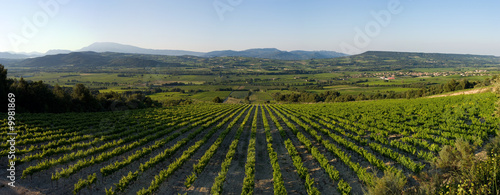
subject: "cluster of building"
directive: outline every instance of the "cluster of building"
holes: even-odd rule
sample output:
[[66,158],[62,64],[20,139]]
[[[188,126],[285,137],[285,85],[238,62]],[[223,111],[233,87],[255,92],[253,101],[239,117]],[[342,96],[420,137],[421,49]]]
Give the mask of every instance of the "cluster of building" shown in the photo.
[[[472,71],[459,71],[437,72],[384,72],[368,73],[352,74],[348,74],[343,76],[339,78],[336,79],[341,80],[346,80],[350,78],[358,78],[377,77],[383,80],[396,80],[397,76],[402,77],[408,76],[415,77],[429,77],[448,76],[452,75],[471,76],[484,76],[488,75],[487,70],[476,70]],[[307,79],[307,77],[294,77],[294,79]]]
[[381,79],[386,80],[395,80],[395,76],[394,75],[391,77],[387,77],[383,76],[379,78]]
[[[460,76],[483,76],[487,75],[487,70],[475,70],[473,71],[469,71],[463,72],[459,71],[439,72],[391,72],[387,72],[373,73],[373,76],[385,80],[391,80],[395,79],[395,76],[411,76],[415,77],[432,76],[436,77],[439,76],[462,75]],[[365,73],[363,76],[367,76]]]

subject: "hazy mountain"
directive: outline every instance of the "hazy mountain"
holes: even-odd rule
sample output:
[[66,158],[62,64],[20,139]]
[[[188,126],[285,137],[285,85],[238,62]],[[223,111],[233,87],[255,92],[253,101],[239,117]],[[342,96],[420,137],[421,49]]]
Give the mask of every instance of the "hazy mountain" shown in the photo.
[[14,66],[23,60],[24,59],[15,59],[9,58],[11,59],[7,58],[0,58],[0,64],[6,66]]
[[271,59],[290,60],[320,59],[348,56],[346,54],[330,51],[303,51],[299,50],[295,51],[283,51],[273,48],[266,48],[250,49],[242,51],[227,50],[219,51],[214,51],[206,53],[180,50],[161,50],[147,49],[134,46],[108,42],[98,42],[90,45],[79,50],[80,51],[108,52],[141,54],[162,55],[180,56],[184,55],[188,55],[206,57],[224,57],[228,56],[241,57],[250,57]]
[[36,57],[40,57],[46,55],[65,54],[71,53],[73,51],[67,50],[50,50],[45,53],[33,52],[28,53],[22,52],[0,52],[0,58],[7,59],[23,59]]
[[40,57],[26,59],[18,63],[19,66],[30,67],[54,67],[73,66],[77,66],[83,64],[90,67],[95,66],[102,66],[107,64],[108,60],[98,53],[94,52],[72,52],[74,53],[64,54],[48,55]]
[[185,55],[200,56],[204,54],[205,53],[198,52],[179,50],[163,50],[147,49],[134,46],[115,43],[109,42],[98,42],[90,45],[79,50],[80,51],[106,52],[127,53],[143,54],[162,55],[167,55],[178,56]]
[[43,54],[45,53],[35,52],[12,52],[10,53],[21,54],[26,55],[32,57],[36,57],[45,55]]
[[[76,69],[81,68],[89,68],[96,67],[100,68],[107,67],[148,67],[171,66],[179,66],[181,63],[172,62],[170,61],[183,61],[183,57],[160,55],[131,54],[107,52],[100,53],[89,51],[85,52],[74,52],[67,54],[48,55],[40,57],[25,59],[15,64],[18,66],[26,67],[49,68],[56,68],[71,67]],[[176,60],[169,60],[174,59]]]
[[285,60],[296,60],[317,59],[333,58],[338,57],[347,56],[346,54],[330,51],[305,51],[299,50],[293,51],[287,52],[289,51],[282,51],[275,48],[263,48],[261,49],[250,49],[242,51],[226,50],[209,52],[202,56],[207,57],[226,57],[230,56],[249,57]]
[[304,51],[300,50],[292,51],[282,51],[275,48],[264,48],[250,49],[242,51],[227,50],[219,51],[214,51],[206,53],[181,50],[159,50],[142,48],[134,46],[108,42],[97,42],[76,51],[66,50],[50,50],[45,53],[39,53],[35,52],[27,53],[0,52],[0,58],[9,59],[23,59],[47,55],[68,54],[72,52],[81,52],[90,51],[99,53],[104,52],[124,53],[133,54],[165,55],[172,56],[182,56],[186,55],[202,57],[225,57],[229,56],[234,57],[248,57],[283,60],[295,60],[318,59],[334,58],[348,55],[332,51]]
[[33,57],[41,56],[41,53],[40,55],[24,53],[5,52],[0,52],[0,58],[9,59],[23,59]]
[[45,55],[50,55],[63,54],[67,54],[73,52],[70,50],[59,50],[53,49],[55,50],[50,50],[45,53]]
[[289,52],[295,55],[300,56],[303,58],[308,59],[313,59],[311,58],[318,59],[333,58],[347,56],[349,55],[345,54],[332,51],[308,51],[297,50]]
[[65,54],[71,53],[73,51],[67,50],[50,50],[45,53],[33,52],[28,53],[24,52],[0,52],[0,58],[7,59],[23,59],[36,57],[40,57],[46,55]]

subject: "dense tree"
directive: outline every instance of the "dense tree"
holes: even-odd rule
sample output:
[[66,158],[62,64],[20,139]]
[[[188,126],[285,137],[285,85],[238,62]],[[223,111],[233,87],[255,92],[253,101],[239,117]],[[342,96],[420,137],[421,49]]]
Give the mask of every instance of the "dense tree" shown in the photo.
[[220,97],[216,96],[212,101],[215,103],[222,103],[223,101]]
[[167,100],[163,102],[162,101],[164,107],[165,106],[169,106],[186,105],[191,104],[194,102],[190,99],[169,99]]
[[82,84],[76,84],[73,89],[73,91],[71,95],[73,99],[76,99],[81,101],[86,102],[90,101],[92,98],[92,96],[89,89],[87,88]]
[[457,84],[455,80],[454,79],[450,80],[447,84],[446,83],[443,87],[444,92],[447,92],[454,91]]
[[[8,82],[7,77],[7,69],[5,69],[3,65],[0,64],[0,96],[2,100],[6,99],[7,93]],[[5,105],[7,104],[3,104],[1,105]]]
[[[16,101],[16,110],[23,112],[50,112],[54,113],[69,112],[89,112],[113,110],[133,109],[138,108],[157,107],[161,105],[142,94],[128,94],[108,93],[99,94],[97,91],[95,96],[88,87],[82,84],[77,84],[72,88],[63,88],[58,85],[53,87],[40,81],[35,82],[27,81],[23,78],[17,79],[7,79],[7,70],[0,64],[0,93],[3,105],[7,105],[7,93],[14,93]],[[8,109],[2,109],[0,112],[4,112]]]

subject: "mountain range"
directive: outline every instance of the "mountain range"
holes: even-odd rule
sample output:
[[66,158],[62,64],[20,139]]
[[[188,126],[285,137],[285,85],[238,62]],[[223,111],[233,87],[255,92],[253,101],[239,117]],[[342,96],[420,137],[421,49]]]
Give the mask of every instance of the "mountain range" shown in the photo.
[[[126,68],[139,68],[143,69],[164,67],[205,68],[223,67],[229,69],[233,68],[238,69],[243,67],[252,68],[260,68],[272,70],[283,69],[293,67],[300,69],[307,68],[315,68],[328,67],[340,70],[373,71],[401,70],[417,68],[453,68],[476,67],[500,67],[500,57],[481,55],[457,54],[424,53],[404,52],[370,51],[361,54],[336,58],[305,60],[301,62],[247,57],[202,57],[187,55],[178,56],[104,52],[83,51],[81,52],[73,52],[66,54],[49,55],[24,59],[0,59],[0,64],[12,67],[13,66],[31,68],[78,71],[82,70],[86,71],[104,69],[108,70]],[[253,55],[262,55],[278,51],[274,49],[250,50]],[[244,55],[242,54],[226,51],[231,55]],[[223,54],[217,53],[210,54],[216,56]]]
[[111,52],[118,53],[141,54],[158,55],[181,56],[187,55],[201,57],[248,57],[283,60],[296,60],[319,59],[332,58],[346,56],[346,54],[330,51],[304,51],[300,50],[292,51],[284,51],[273,48],[266,48],[250,49],[242,51],[227,50],[207,52],[199,52],[180,50],[167,50],[147,49],[134,46],[108,42],[97,42],[75,51],[65,50],[50,50],[45,53],[24,53],[0,52],[0,58],[9,59],[22,59],[45,56],[46,55],[67,54],[73,52],[83,52],[87,51],[98,52]]
[[250,57],[270,59],[287,60],[299,60],[316,59],[320,59],[333,58],[347,56],[346,54],[336,52],[332,51],[306,51],[298,50],[287,52],[289,51],[283,51],[273,48],[263,48],[261,49],[250,49],[242,51],[227,50],[219,51],[215,51],[206,53],[203,57]]
[[0,58],[3,59],[23,59],[35,57],[39,57],[45,55],[41,53],[23,53],[5,52],[0,52]]
[[[181,61],[185,61],[190,56],[178,56],[156,55],[132,54],[123,53],[103,52],[83,51],[85,52],[72,52],[68,54],[64,54],[48,55],[40,57],[30,58],[15,62],[15,66],[26,67],[51,68],[73,68],[77,69],[82,68],[93,68],[116,67],[154,67],[165,66],[174,67],[179,65],[177,58]],[[198,59],[202,57],[194,57]]]

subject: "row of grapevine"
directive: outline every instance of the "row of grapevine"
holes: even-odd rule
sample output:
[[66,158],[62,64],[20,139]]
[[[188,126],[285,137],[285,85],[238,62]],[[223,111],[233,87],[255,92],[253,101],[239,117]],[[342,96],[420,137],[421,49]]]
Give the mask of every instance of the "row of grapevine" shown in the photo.
[[[328,160],[324,161],[325,157],[321,153],[317,152],[318,150],[312,144],[310,140],[303,135],[287,118],[291,119],[298,124],[303,127],[306,132],[308,133],[320,143],[329,151],[336,155],[338,157],[346,164],[355,171],[360,180],[366,183],[370,184],[372,181],[373,175],[369,173],[362,167],[357,163],[352,162],[349,155],[346,154],[341,150],[327,140],[322,138],[317,132],[299,120],[294,116],[282,110],[278,111],[278,109],[274,106],[272,108],[277,115],[282,119],[302,143],[311,150],[311,152],[315,158],[317,160],[333,181],[337,181],[339,177],[338,176],[338,171],[336,171],[334,167],[328,164]],[[280,113],[280,111],[288,116],[286,118]]]
[[[200,140],[183,152],[182,156],[178,158],[165,169],[161,170],[159,174],[155,176],[154,180],[153,180],[148,188],[143,188],[136,193],[139,195],[151,194],[159,188],[161,183],[172,174],[192,156],[202,145],[206,143],[211,136],[217,132],[222,125],[228,121],[232,117],[228,117],[221,122]],[[204,128],[208,128],[211,124],[207,123],[201,126]],[[159,157],[160,160],[165,157]],[[213,119],[211,122],[215,122]],[[156,160],[153,157],[152,160]]]
[[[305,145],[307,149],[311,152],[311,154],[325,171],[328,175],[332,181],[340,181],[340,174],[338,170],[334,167],[328,163],[330,161],[314,146],[313,146],[311,141],[307,138],[286,118],[274,107],[272,107],[273,111],[281,118],[292,131],[296,136],[301,143]],[[327,150],[332,151],[345,162],[349,162],[351,166],[355,165],[346,154],[341,151],[335,146],[326,140],[321,139],[314,130],[310,129],[309,127],[302,123],[300,123],[303,128],[305,127],[306,131],[318,139],[318,142],[322,144]],[[363,182],[371,181],[372,176],[367,173],[366,170],[359,168],[359,163],[355,167],[357,171],[358,175]],[[296,122],[300,122],[296,118],[292,116],[287,113],[283,112],[290,118]],[[343,193],[350,193],[341,190],[345,189],[349,189],[344,187],[341,189],[339,185],[336,187]]]
[[[38,147],[40,149],[44,149],[43,151],[35,154],[31,154],[28,156],[24,156],[19,162],[28,162],[32,160],[38,159],[42,159],[50,155],[63,153],[71,151],[75,149],[82,149],[86,148],[90,146],[94,146],[100,143],[122,137],[127,136],[123,139],[124,143],[139,139],[142,137],[155,133],[164,128],[175,125],[175,123],[167,123],[171,120],[167,120],[165,125],[153,128],[149,130],[143,131],[138,134],[133,133],[137,133],[136,126],[129,127],[128,131],[123,128],[116,128],[116,130],[108,131],[102,131],[94,136],[104,135],[99,138],[95,138],[93,141],[85,143],[75,143],[70,146],[64,146],[45,150],[46,147],[52,143]],[[179,122],[189,120],[189,121],[193,120],[195,121],[204,117],[205,117],[211,113],[209,112],[199,116],[198,119],[190,117],[186,118],[180,118]],[[119,124],[123,127],[126,125],[124,124]],[[179,125],[183,126],[186,124],[181,124]],[[53,146],[59,146],[59,144]]]
[[332,140],[348,149],[357,153],[366,159],[368,162],[382,170],[391,169],[391,167],[386,166],[384,162],[380,160],[374,155],[366,150],[362,147],[360,147],[352,142],[334,133],[335,132],[352,139],[363,145],[365,145],[367,141],[359,136],[355,136],[321,119],[317,120],[323,125],[334,131],[333,132],[321,127],[320,125],[312,121],[310,116],[307,116],[304,114],[295,113],[314,128],[318,130],[324,134],[329,136]]
[[[214,143],[205,153],[200,159],[198,163],[193,165],[193,170],[191,175],[187,177],[187,178],[184,184],[188,189],[191,185],[196,179],[198,174],[200,174],[203,170],[209,161],[222,143],[224,139],[229,132],[249,107],[246,107],[238,116],[234,118],[232,122],[227,126],[225,131],[220,134],[218,138]],[[233,115],[237,113],[235,111],[235,113]]]
[[[142,148],[142,150],[138,150],[132,155],[131,155],[126,159],[122,161],[117,161],[113,164],[110,164],[102,168],[101,169],[101,173],[105,176],[109,175],[127,165],[149,154],[153,151],[163,146],[172,140],[176,138],[181,135],[181,133],[186,132],[191,128],[187,128],[185,129],[184,129],[179,133],[175,133],[159,141],[156,141],[154,145],[147,147]],[[233,115],[238,111],[237,109],[237,111],[233,113]]]
[[[303,166],[302,160],[297,151],[295,147],[290,139],[286,139],[284,142],[285,147],[287,150],[292,160],[293,164],[296,168],[298,174],[301,178],[305,180],[304,184],[307,192],[309,195],[313,194],[320,194],[319,190],[315,187],[313,186],[314,182],[314,180],[309,174],[309,173],[308,169]],[[280,124],[277,118],[270,111],[268,106],[266,106],[266,109],[275,125],[280,133],[281,137],[285,139],[286,135],[283,128]]]
[[235,153],[236,153],[236,149],[238,145],[241,134],[243,132],[244,128],[244,127],[250,116],[250,114],[252,110],[252,108],[251,108],[240,125],[238,129],[235,137],[231,144],[224,160],[221,165],[221,171],[219,172],[217,177],[215,178],[214,183],[211,188],[211,194],[222,194],[222,190],[223,184],[226,179],[227,173],[228,171]]
[[267,119],[265,116],[264,106],[260,106],[261,110],[263,123],[266,136],[267,145],[267,149],[271,162],[271,163],[273,170],[273,180],[274,194],[277,195],[283,194],[287,194],[281,172],[280,166],[278,162],[278,154],[274,151],[273,146],[273,141],[269,124]]
[[252,123],[251,130],[251,135],[248,147],[247,154],[247,158],[245,166],[245,177],[243,181],[242,194],[246,195],[249,194],[253,194],[254,187],[255,181],[254,182],[255,174],[255,144],[256,140],[257,118],[259,109],[257,108],[256,107]]
[[[228,114],[235,109],[230,109],[232,110],[216,114],[201,121],[206,122],[202,127],[195,131],[191,133],[185,138],[177,142],[171,147],[166,149],[162,152],[154,157],[151,157],[150,160],[140,165],[138,170],[134,172],[130,172],[127,176],[122,177],[119,183],[115,184],[117,191],[123,191],[127,187],[129,183],[137,178],[141,173],[165,159],[170,156],[191,140],[195,138],[199,134],[205,130],[210,125],[218,121]],[[118,168],[115,168],[115,164],[130,164],[129,158],[135,158],[133,157],[129,157],[123,161],[113,164],[107,165],[110,167],[106,169],[100,169],[104,176],[107,175],[105,172],[118,170]],[[166,138],[165,139],[171,140],[194,128],[199,125],[191,125],[185,128],[179,132],[173,134]],[[111,193],[114,191],[110,190],[109,192]],[[197,123],[199,124],[199,120]]]
[[[377,152],[398,162],[409,169],[418,174],[423,168],[425,165],[420,164],[415,162],[409,158],[399,153],[395,152],[389,148],[381,146],[381,145],[373,142],[369,144],[369,145],[371,149]],[[376,157],[372,156],[368,156],[364,155],[368,161],[382,169],[385,170],[387,167],[384,166],[383,162],[377,160]],[[317,124],[313,122],[306,118],[303,118],[307,120],[309,124],[312,124],[312,126],[316,126],[318,129],[323,130],[324,133],[327,134],[330,132],[324,129],[323,129]],[[341,143],[346,143],[346,141],[339,137],[336,137],[338,139],[335,139],[335,134],[330,134],[333,139],[334,137],[334,140],[339,140],[336,142]],[[305,128],[309,128],[307,126],[303,125],[301,125]],[[391,168],[390,170],[395,172],[395,170]],[[296,122],[302,123],[296,119]]]
[[[97,162],[102,162],[114,156],[121,154],[134,148],[147,143],[166,134],[170,133],[173,129],[169,130],[156,132],[155,134],[151,134],[151,132],[147,131],[131,136],[125,139],[115,140],[111,142],[108,142],[98,147],[93,147],[87,150],[83,151],[81,150],[67,154],[57,159],[52,159],[43,161],[34,166],[30,166],[23,171],[22,177],[25,177],[39,171],[47,169],[55,165],[60,164],[82,158],[96,153],[101,152],[132,140],[139,138],[142,138],[138,141],[134,141],[133,143],[116,148],[112,151],[103,153],[96,157],[89,160],[86,159],[80,160],[75,164],[71,166],[67,169],[63,169],[55,174],[53,177],[54,180],[58,179],[62,176],[68,176],[84,167],[89,166]],[[211,119],[210,117],[209,117],[195,123],[199,123]],[[198,124],[190,126],[195,128]]]
[[309,195],[317,195],[321,194],[317,188],[313,186],[314,184],[314,180],[309,174],[307,168],[304,167],[302,161],[295,147],[292,142],[288,139],[284,142],[285,144],[286,149],[287,147],[288,152],[291,157],[293,161],[293,163],[297,170],[297,172],[302,179],[305,179],[305,186],[306,190]]

